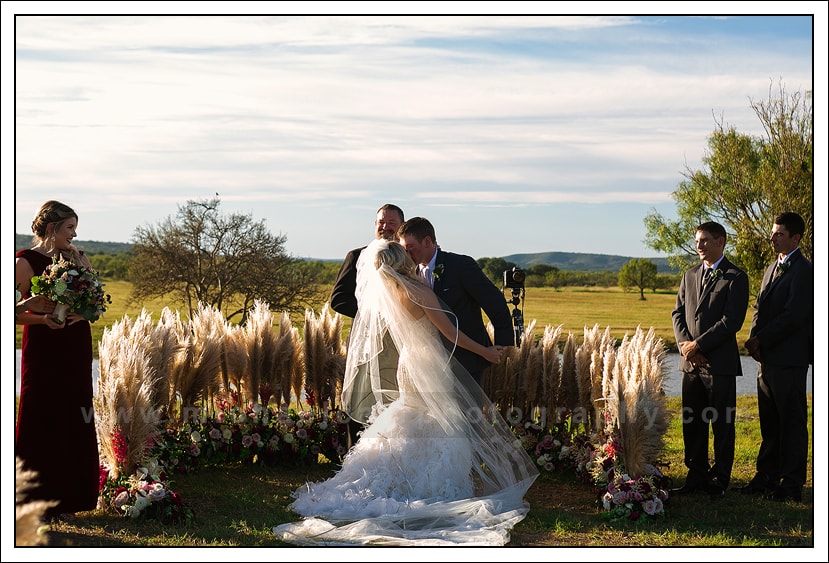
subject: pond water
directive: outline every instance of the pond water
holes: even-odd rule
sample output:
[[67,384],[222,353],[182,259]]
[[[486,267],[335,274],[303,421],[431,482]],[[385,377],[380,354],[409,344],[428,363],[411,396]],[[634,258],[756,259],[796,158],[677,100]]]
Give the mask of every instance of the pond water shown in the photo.
[[[737,395],[756,395],[757,363],[751,358],[747,356],[741,356],[743,376],[737,378]],[[681,376],[677,369],[680,354],[668,354],[666,358],[667,371],[664,382],[664,388],[667,396],[679,396],[681,392]],[[16,395],[20,390],[20,366],[21,350],[16,350]],[[97,379],[99,375],[98,360],[93,360],[93,391],[97,393]],[[807,392],[812,393],[812,375],[813,369],[810,365],[807,378]]]

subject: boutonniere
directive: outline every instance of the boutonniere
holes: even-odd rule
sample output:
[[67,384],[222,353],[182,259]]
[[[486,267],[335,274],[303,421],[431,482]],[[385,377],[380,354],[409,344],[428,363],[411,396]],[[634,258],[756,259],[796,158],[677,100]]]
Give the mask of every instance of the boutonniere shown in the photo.
[[789,268],[791,264],[787,261],[778,264],[778,268],[781,273],[781,274],[786,272]]
[[721,269],[717,268],[713,269],[708,272],[708,276],[709,280],[714,281],[722,277],[723,273]]
[[444,272],[444,265],[445,264],[441,263],[436,265],[434,270],[432,274],[435,280],[440,280]]

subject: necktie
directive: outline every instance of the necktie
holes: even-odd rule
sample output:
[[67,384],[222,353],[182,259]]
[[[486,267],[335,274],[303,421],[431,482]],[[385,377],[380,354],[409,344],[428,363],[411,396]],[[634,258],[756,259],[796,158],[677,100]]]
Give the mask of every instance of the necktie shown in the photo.
[[705,266],[703,266],[702,271],[702,277],[700,285],[700,292],[701,294],[707,282],[708,278],[708,273],[710,269],[709,267]]
[[427,265],[425,266],[421,266],[420,274],[421,278],[425,281],[426,284],[432,287],[432,279],[429,266]]
[[775,268],[774,274],[772,279],[774,280],[778,278],[782,273],[781,263],[779,262],[778,262]]

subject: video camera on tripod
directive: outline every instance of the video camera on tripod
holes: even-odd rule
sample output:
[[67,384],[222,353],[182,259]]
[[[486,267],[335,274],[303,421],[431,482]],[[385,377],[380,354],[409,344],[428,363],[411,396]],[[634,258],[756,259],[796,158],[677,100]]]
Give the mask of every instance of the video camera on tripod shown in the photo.
[[507,302],[513,305],[512,315],[515,337],[515,345],[520,346],[524,331],[523,304],[525,289],[524,283],[526,276],[524,270],[516,266],[503,272],[504,284],[502,291],[506,292],[509,288],[511,292],[511,296],[507,297]]

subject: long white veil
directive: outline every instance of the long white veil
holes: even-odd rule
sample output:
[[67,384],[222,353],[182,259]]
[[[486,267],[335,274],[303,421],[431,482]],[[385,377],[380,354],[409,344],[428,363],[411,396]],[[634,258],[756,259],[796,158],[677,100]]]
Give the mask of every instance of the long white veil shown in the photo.
[[[436,421],[449,438],[459,438],[458,444],[470,457],[469,469],[473,492],[469,498],[447,500],[439,498],[417,499],[406,504],[406,511],[397,509],[386,514],[330,514],[304,521],[301,536],[316,535],[312,543],[380,543],[401,545],[430,543],[501,544],[508,540],[510,528],[525,516],[530,506],[522,499],[539,472],[494,406],[458,361],[453,358],[432,323],[423,319],[420,307],[440,310],[447,315],[453,315],[415,275],[413,263],[408,258],[406,267],[392,268],[386,251],[392,243],[381,239],[372,242],[361,254],[357,266],[357,286],[358,312],[352,323],[342,396],[342,405],[376,404],[382,410],[383,398],[397,391],[383,388],[380,367],[385,338],[390,337],[399,354],[400,401],[413,405]],[[294,534],[299,530],[286,530],[283,524],[282,531]],[[286,534],[286,539],[299,539]]]

